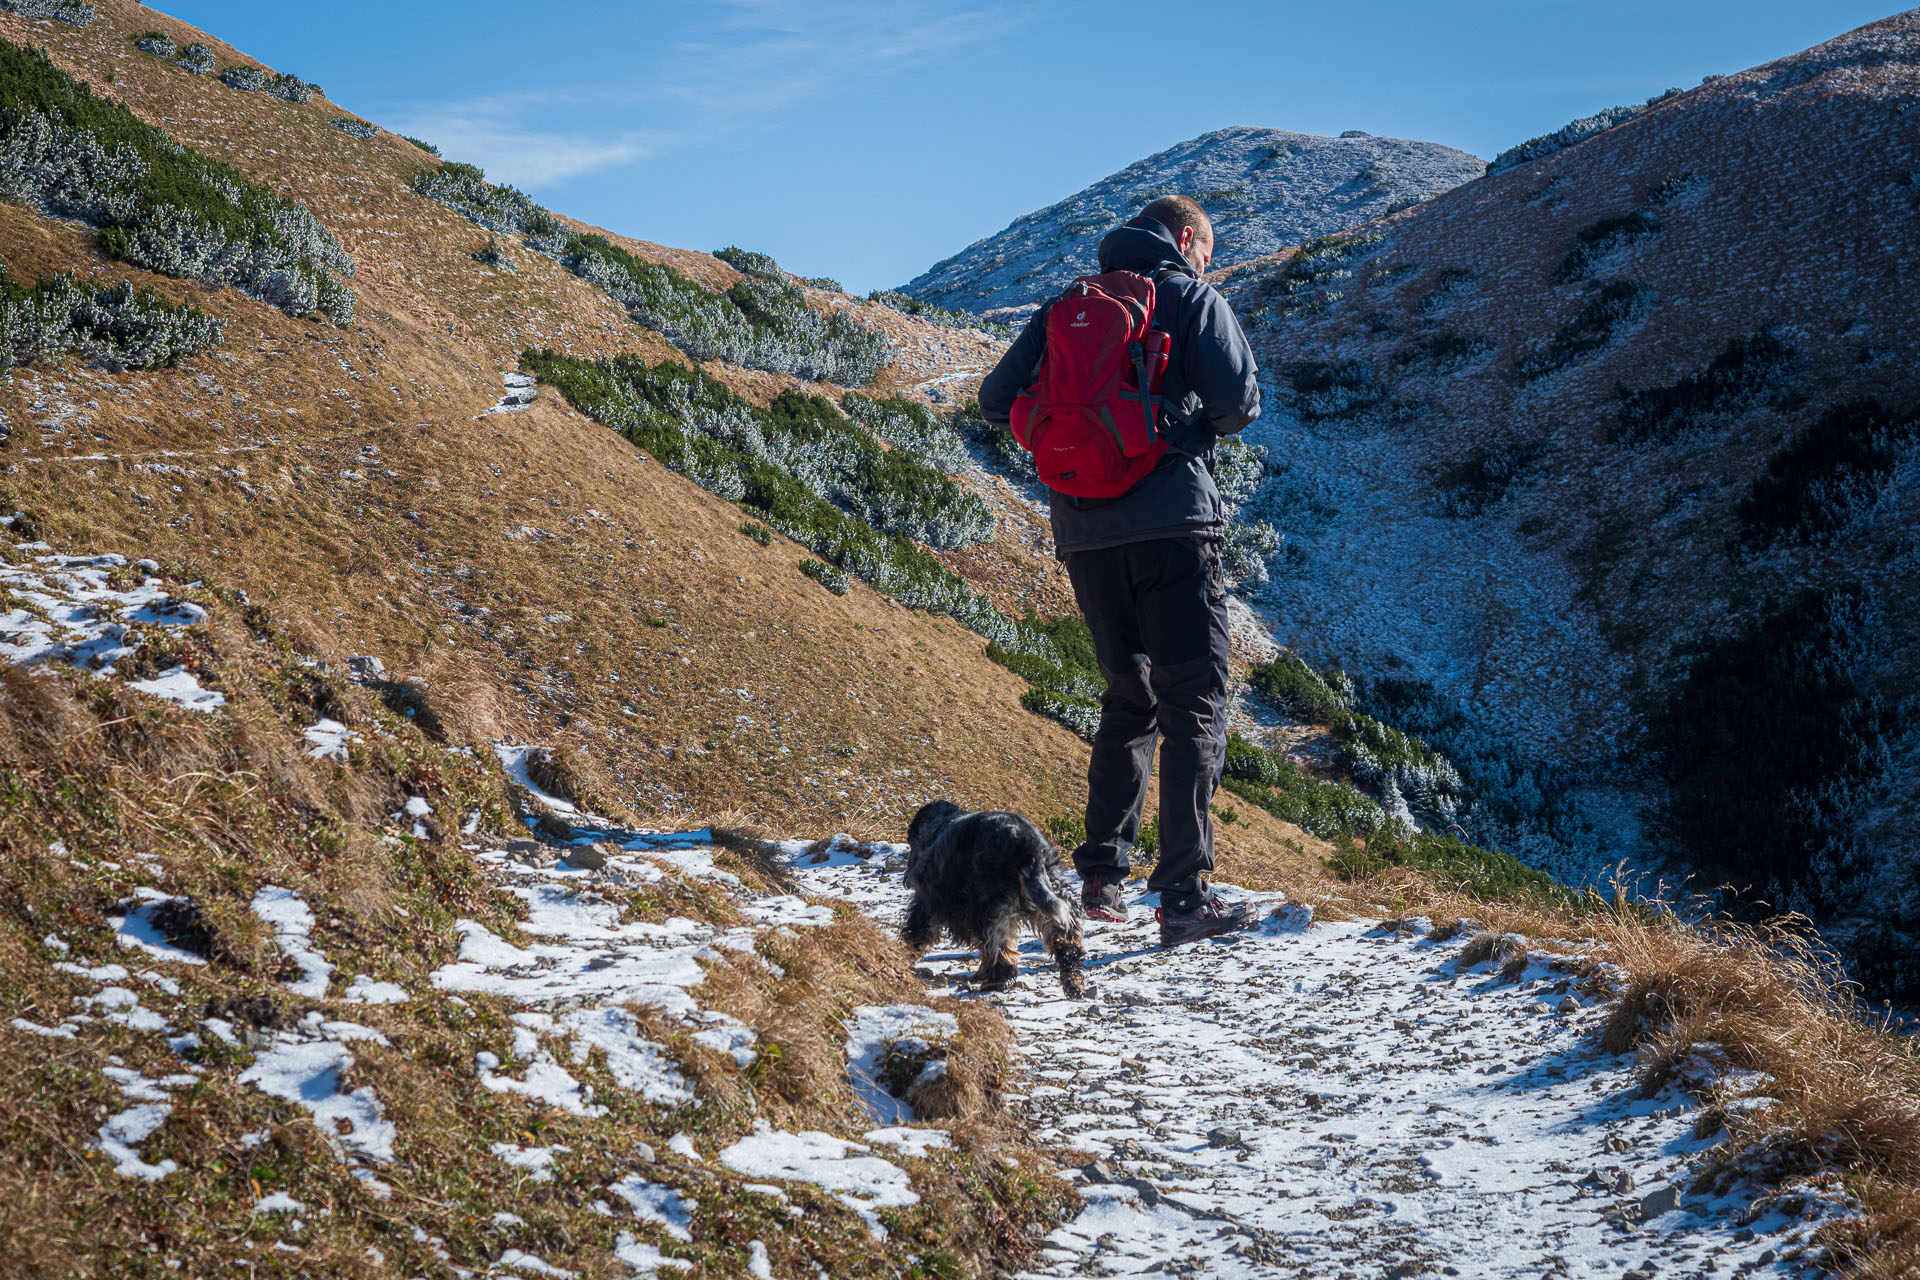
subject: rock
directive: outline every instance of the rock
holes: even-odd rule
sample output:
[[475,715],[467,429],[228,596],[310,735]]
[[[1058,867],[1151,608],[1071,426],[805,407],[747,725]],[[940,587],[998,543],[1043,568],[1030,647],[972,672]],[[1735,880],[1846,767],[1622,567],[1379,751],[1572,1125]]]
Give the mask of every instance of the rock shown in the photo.
[[1133,1189],[1140,1197],[1142,1203],[1149,1207],[1159,1204],[1163,1198],[1161,1191],[1154,1183],[1143,1178],[1136,1178],[1123,1179],[1119,1184]]
[[1393,1019],[1393,1026],[1396,1030],[1407,1032],[1415,1030],[1415,1024],[1409,1020],[1403,1019]]
[[1578,1012],[1582,1007],[1577,999],[1571,996],[1566,996],[1556,1006],[1557,1012],[1563,1015],[1568,1015]]
[[595,871],[603,869],[606,865],[607,859],[605,853],[597,846],[574,847],[567,850],[563,860],[566,866],[574,868]]
[[521,858],[539,855],[547,847],[540,842],[532,839],[521,838],[509,840],[506,846],[507,851],[510,855]]
[[1650,1218],[1680,1209],[1683,1196],[1682,1189],[1676,1185],[1670,1185],[1651,1192],[1640,1200],[1640,1209]]
[[368,655],[357,655],[348,659],[348,667],[354,678],[366,682],[379,682],[387,680],[388,674],[383,662],[379,658]]
[[1082,1166],[1080,1171],[1087,1182],[1097,1184],[1110,1183],[1115,1181],[1111,1167],[1101,1160],[1094,1160]]
[[1206,1136],[1209,1147],[1216,1149],[1220,1149],[1238,1146],[1242,1140],[1241,1132],[1237,1129],[1222,1127],[1209,1130]]

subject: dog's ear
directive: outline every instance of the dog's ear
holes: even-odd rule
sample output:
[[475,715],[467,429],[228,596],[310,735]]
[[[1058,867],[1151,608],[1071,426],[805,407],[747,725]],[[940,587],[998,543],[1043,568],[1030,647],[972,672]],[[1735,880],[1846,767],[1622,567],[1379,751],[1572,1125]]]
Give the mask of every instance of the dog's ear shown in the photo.
[[942,800],[928,803],[918,810],[909,824],[908,841],[910,847],[917,849],[923,848],[938,836],[939,832],[952,821],[954,815],[962,812],[958,806],[949,801]]

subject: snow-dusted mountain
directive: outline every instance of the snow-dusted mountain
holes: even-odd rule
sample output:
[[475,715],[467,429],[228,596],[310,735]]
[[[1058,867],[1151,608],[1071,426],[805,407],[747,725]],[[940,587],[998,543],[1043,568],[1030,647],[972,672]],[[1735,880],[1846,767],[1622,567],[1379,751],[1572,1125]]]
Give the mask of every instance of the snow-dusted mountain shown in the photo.
[[1240,126],[1205,134],[1154,154],[1064,200],[1028,215],[934,266],[900,290],[925,302],[977,312],[1034,304],[1093,268],[1100,236],[1159,194],[1187,194],[1201,201],[1216,222],[1218,267],[1232,265],[1355,225],[1482,175],[1486,164],[1470,154],[1437,144],[1353,133],[1336,137]]

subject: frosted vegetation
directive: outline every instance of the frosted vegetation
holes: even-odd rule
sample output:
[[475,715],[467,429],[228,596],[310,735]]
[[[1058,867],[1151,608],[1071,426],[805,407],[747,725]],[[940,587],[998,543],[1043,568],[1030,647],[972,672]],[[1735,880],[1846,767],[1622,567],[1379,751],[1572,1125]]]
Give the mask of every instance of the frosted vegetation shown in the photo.
[[224,323],[189,305],[175,304],[149,291],[136,291],[129,282],[103,288],[82,284],[67,276],[44,279],[31,288],[20,287],[0,269],[0,373],[76,350],[89,361],[112,371],[171,367],[220,343]]
[[770,257],[732,248],[721,252],[745,277],[724,293],[708,289],[666,265],[641,259],[598,235],[578,235],[521,191],[487,182],[478,167],[450,163],[417,176],[414,188],[495,233],[520,237],[527,246],[557,261],[619,302],[636,322],[655,330],[696,360],[721,360],[751,368],[854,387],[870,382],[890,360],[886,338],[842,314],[824,315],[808,307],[803,290],[789,282]]
[[1487,165],[1487,174],[1497,174],[1572,146],[1590,137],[1631,120],[1647,110],[1683,92],[1680,88],[1672,88],[1641,103],[1607,108],[1591,116],[1578,119],[1551,133],[1531,139],[1503,152]]
[[52,19],[71,26],[83,28],[92,24],[96,18],[95,5],[84,0],[0,0],[0,10],[9,11],[28,18]]
[[976,330],[1010,342],[1017,334],[1012,326],[989,320],[974,313],[923,302],[897,290],[874,290],[869,295],[869,300],[929,323],[944,327],[966,330]]
[[335,119],[332,123],[334,127],[356,138],[365,140],[377,137],[380,132],[378,128],[366,122],[346,117]]
[[305,208],[256,186],[229,166],[189,150],[54,67],[44,54],[0,41],[0,194],[58,217],[76,219],[99,229],[99,244],[110,256],[162,274],[234,287],[295,317],[318,313],[343,326],[352,323],[355,298],[339,278],[353,275],[354,262]]

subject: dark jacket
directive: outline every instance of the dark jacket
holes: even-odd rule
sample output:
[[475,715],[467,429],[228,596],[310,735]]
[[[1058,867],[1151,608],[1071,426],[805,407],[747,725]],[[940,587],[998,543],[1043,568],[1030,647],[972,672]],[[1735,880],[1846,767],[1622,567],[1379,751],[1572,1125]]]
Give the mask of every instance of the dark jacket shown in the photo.
[[[1236,433],[1260,415],[1261,404],[1253,353],[1226,300],[1198,278],[1161,222],[1141,217],[1113,230],[1101,241],[1098,258],[1101,271],[1125,269],[1149,275],[1166,266],[1174,272],[1156,285],[1155,323],[1172,336],[1172,357],[1162,388],[1168,403],[1179,406],[1192,428],[1164,424],[1177,443],[1160,465],[1125,496],[1105,502],[1082,501],[1052,494],[1051,513],[1057,555],[1167,537],[1219,537],[1223,529],[1222,502],[1204,459],[1218,435]],[[980,388],[979,401],[983,416],[991,423],[1007,425],[1017,393],[1031,383],[1044,349],[1048,306],[1038,310]]]

